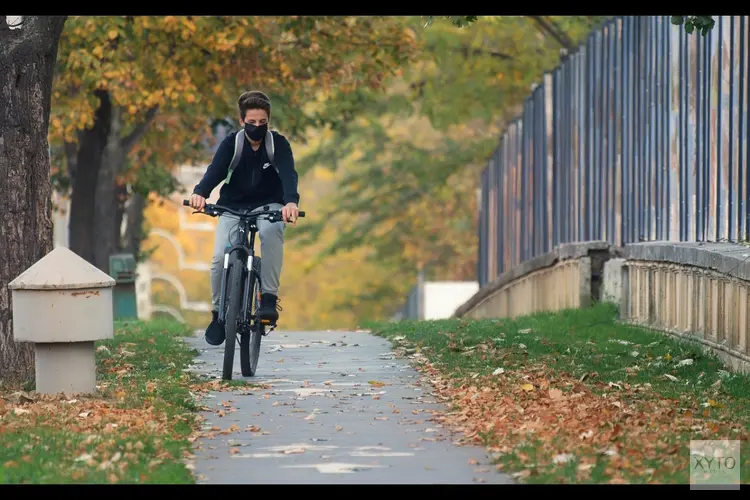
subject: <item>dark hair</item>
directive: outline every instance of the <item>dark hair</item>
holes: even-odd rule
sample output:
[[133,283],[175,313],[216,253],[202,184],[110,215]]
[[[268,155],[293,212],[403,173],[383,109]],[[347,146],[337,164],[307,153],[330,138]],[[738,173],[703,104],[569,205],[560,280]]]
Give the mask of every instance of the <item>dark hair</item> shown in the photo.
[[238,104],[240,115],[240,119],[244,120],[247,111],[251,109],[260,109],[266,111],[270,120],[271,112],[271,102],[269,97],[264,93],[260,91],[250,91],[242,93],[238,100]]

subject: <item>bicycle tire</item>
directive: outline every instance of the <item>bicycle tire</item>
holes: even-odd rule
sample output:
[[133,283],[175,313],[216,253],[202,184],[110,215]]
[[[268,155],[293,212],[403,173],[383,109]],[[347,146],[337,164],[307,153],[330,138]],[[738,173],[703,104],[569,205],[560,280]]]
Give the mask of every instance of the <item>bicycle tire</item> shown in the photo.
[[222,379],[231,381],[234,362],[234,355],[237,339],[238,318],[243,297],[242,290],[244,266],[235,253],[230,256],[229,269],[229,273],[230,279],[227,287],[229,292],[227,309],[225,317],[225,331],[226,335],[225,342],[224,357]]
[[[256,321],[255,328],[251,328],[249,332],[242,333],[240,337],[240,353],[241,369],[244,377],[253,377],[257,372],[261,342],[264,331],[263,325]],[[250,289],[250,295],[253,306],[251,310],[253,316],[257,316],[258,300],[260,290],[255,289],[259,286],[259,282],[257,278],[260,274],[261,264],[261,259],[256,256],[253,260],[253,268],[257,274],[251,276],[252,281]]]

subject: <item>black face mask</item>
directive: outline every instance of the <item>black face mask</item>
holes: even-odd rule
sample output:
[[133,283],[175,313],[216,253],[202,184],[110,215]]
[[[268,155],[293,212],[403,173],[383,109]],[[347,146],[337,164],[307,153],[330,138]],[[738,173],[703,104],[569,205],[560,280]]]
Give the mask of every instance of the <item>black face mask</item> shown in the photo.
[[244,129],[247,135],[251,140],[258,141],[262,140],[265,136],[268,129],[268,124],[264,124],[260,126],[249,124],[245,124]]

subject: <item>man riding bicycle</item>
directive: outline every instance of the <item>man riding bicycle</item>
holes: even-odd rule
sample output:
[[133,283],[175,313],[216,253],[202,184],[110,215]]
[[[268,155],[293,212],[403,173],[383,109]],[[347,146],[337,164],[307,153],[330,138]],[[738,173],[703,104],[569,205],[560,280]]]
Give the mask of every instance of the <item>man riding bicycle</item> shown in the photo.
[[[218,204],[236,210],[247,209],[260,212],[266,205],[271,210],[282,210],[283,222],[272,222],[262,219],[257,222],[263,260],[261,271],[261,305],[259,312],[261,319],[276,323],[279,316],[277,310],[279,285],[283,259],[284,231],[287,221],[297,226],[299,195],[297,191],[298,176],[295,169],[293,153],[289,141],[275,130],[271,132],[273,140],[273,160],[269,158],[267,141],[271,110],[271,102],[267,95],[258,90],[242,93],[238,100],[240,122],[244,129],[228,135],[220,144],[202,179],[195,187],[189,205],[196,210],[203,210],[212,191],[222,181],[226,182],[221,188]],[[238,243],[238,217],[228,214],[221,214],[216,231],[210,278],[212,294],[212,320],[205,332],[206,342],[217,347],[225,340],[225,329],[218,321],[222,268],[225,248]],[[229,168],[234,156],[236,134],[244,134],[244,146],[233,170]]]

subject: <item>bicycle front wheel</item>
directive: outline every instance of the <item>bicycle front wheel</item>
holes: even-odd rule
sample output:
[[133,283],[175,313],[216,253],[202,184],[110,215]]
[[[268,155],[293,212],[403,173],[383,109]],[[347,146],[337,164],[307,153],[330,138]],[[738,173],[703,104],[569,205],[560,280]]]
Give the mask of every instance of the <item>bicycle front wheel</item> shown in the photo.
[[244,266],[235,253],[230,256],[229,267],[229,280],[227,288],[229,293],[225,318],[225,331],[226,335],[224,355],[223,372],[222,376],[224,380],[231,380],[233,371],[235,347],[237,342],[237,336],[239,317],[243,295],[242,290]]
[[[261,341],[264,331],[264,327],[256,320],[254,325],[249,332],[242,333],[240,337],[240,363],[243,376],[248,377],[252,377],[256,374],[258,365]],[[260,283],[257,278],[260,274],[261,259],[256,256],[253,260],[253,268],[255,273],[249,275],[248,279],[251,279],[250,294],[252,306],[252,312],[251,316],[257,316],[260,296]]]

